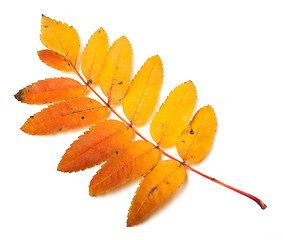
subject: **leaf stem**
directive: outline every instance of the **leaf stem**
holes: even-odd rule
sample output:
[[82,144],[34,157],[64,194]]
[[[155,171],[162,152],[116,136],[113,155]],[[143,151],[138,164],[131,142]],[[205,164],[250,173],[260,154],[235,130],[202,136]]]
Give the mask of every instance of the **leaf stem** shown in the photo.
[[133,130],[140,138],[156,147],[161,153],[171,159],[176,161],[185,166],[185,167],[201,176],[210,180],[218,184],[238,193],[251,199],[257,203],[262,209],[264,209],[268,206],[266,204],[256,197],[243,191],[226,184],[201,172],[193,168],[184,162],[179,160],[176,158],[167,153],[157,145],[152,142],[143,136],[136,128],[132,126],[132,124],[127,121],[121,116],[111,107],[109,103],[104,100],[88,83],[81,75],[74,66],[70,63],[78,77],[82,80],[85,85],[89,87],[89,88],[103,103],[103,104],[109,108],[111,112],[112,112],[123,122],[129,127],[133,129]]

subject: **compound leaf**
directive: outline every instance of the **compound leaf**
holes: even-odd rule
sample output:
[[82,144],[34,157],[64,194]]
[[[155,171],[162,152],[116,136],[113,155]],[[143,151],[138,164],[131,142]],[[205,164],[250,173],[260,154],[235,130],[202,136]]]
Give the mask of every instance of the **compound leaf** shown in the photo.
[[69,100],[62,102],[49,106],[28,119],[21,128],[23,132],[33,135],[43,135],[62,131],[67,129],[71,129],[76,127],[89,125],[101,120],[106,116],[108,112],[108,108],[102,105],[95,100],[87,97],[82,97]]
[[61,161],[58,166],[58,170],[64,172],[72,172],[86,169],[94,166],[95,165],[99,164],[107,159],[112,155],[131,142],[134,136],[133,130],[120,121],[114,120],[105,120],[90,128],[90,130],[81,135],[78,140],[73,143],[63,156]]
[[109,45],[108,44],[108,38],[106,33],[103,28],[100,28],[92,35],[83,51],[81,61],[81,68],[82,72],[87,80],[93,84],[94,84],[98,83],[100,74],[101,74],[102,69]]
[[155,168],[147,175],[144,178],[141,182],[135,196],[132,201],[129,211],[128,215],[127,226],[134,226],[142,221],[165,200],[168,198],[178,189],[185,179],[186,173],[183,165],[173,160],[164,160],[157,164]]
[[54,51],[50,50],[46,49],[48,50],[41,50],[37,52],[38,55],[41,61],[47,65],[53,68],[61,71],[70,72],[74,72],[74,70],[68,60],[62,55]]
[[47,48],[56,52],[64,56],[75,68],[80,49],[80,44],[79,37],[76,31],[72,26],[70,27],[65,23],[63,23],[42,15],[41,28],[41,33],[40,37],[41,41]]
[[162,84],[163,76],[163,71],[162,62],[159,56],[155,55],[147,60],[135,76],[123,101],[123,109],[126,116],[130,121],[134,125],[141,125],[145,123],[151,115],[156,105],[158,98],[160,89]]
[[158,145],[162,147],[166,147],[171,146],[175,144],[179,136],[186,126],[189,120],[195,105],[196,99],[196,91],[195,87],[191,81],[179,85],[171,92],[162,105],[159,110],[154,116],[150,126],[150,132],[153,139]]
[[87,89],[87,86],[81,84],[75,80],[70,78],[49,78],[44,80],[41,80],[26,87],[20,90],[15,96],[16,99],[24,103],[33,104],[42,104],[54,102],[79,97],[86,93]]
[[160,152],[151,144],[147,142],[141,140],[133,142],[128,145],[105,163],[92,179],[89,186],[89,194],[92,196],[101,194],[106,192],[116,187],[129,181],[145,174],[156,165],[160,158]]
[[120,102],[124,97],[128,89],[130,80],[132,61],[132,51],[131,44],[125,36],[122,36],[113,43],[108,52],[105,60],[103,68],[101,73],[99,82],[101,89],[105,95],[108,99],[109,104],[116,104]]
[[216,117],[214,111],[212,107],[208,105],[198,110],[194,117],[187,127],[182,133],[177,141],[176,146],[178,152],[180,156],[185,162],[189,164],[198,162],[202,160],[205,156],[211,147],[216,129],[217,123]]

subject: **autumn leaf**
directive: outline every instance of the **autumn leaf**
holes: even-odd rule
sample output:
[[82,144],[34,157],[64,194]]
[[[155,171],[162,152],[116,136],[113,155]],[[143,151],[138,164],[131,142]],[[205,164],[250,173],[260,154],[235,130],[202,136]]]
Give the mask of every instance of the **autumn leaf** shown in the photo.
[[163,147],[167,147],[171,146],[175,144],[179,136],[186,126],[189,120],[195,105],[196,99],[196,91],[195,87],[191,81],[179,85],[171,92],[162,105],[159,110],[154,116],[150,126],[150,132],[153,139],[159,146]]
[[82,72],[87,80],[87,81],[93,83],[91,84],[95,84],[99,82],[99,77],[101,73],[103,65],[107,52],[109,46],[108,43],[108,38],[106,33],[103,28],[100,28],[92,35],[87,44],[82,54],[81,65]]
[[[49,66],[58,70],[75,73],[84,85],[71,78],[50,78],[36,82],[22,89],[15,95],[16,99],[24,103],[33,104],[40,104],[58,102],[45,108],[28,119],[20,129],[26,133],[33,135],[45,135],[59,132],[77,127],[93,125],[90,129],[80,136],[66,151],[58,165],[58,170],[64,172],[75,172],[89,168],[106,161],[92,178],[89,185],[89,194],[93,196],[105,193],[140,176],[144,176],[134,197],[128,215],[127,226],[133,226],[143,221],[179,188],[186,176],[185,167],[197,174],[249,198],[256,202],[263,210],[267,207],[259,198],[228,185],[193,168],[189,164],[201,161],[210,149],[216,129],[217,122],[213,108],[209,105],[200,109],[189,123],[196,101],[196,90],[191,80],[179,85],[170,93],[153,118],[150,127],[150,134],[156,143],[152,143],[137,130],[134,125],[143,125],[150,117],[155,108],[163,79],[163,68],[161,59],[156,55],[148,59],[139,70],[130,85],[132,66],[132,47],[127,38],[123,36],[116,40],[108,51],[108,36],[102,28],[98,29],[90,38],[82,54],[80,62],[78,58],[80,51],[80,42],[76,30],[64,23],[52,19],[42,15],[40,40],[49,49],[38,51],[39,59]],[[162,148],[171,146],[175,144],[183,162],[165,152]],[[127,121],[111,106],[121,102]],[[112,120],[100,121],[108,115],[108,109],[122,121]],[[93,87],[92,83],[99,83],[101,90],[108,99],[104,100]],[[87,87],[103,104],[82,95],[86,93]],[[171,159],[159,162],[162,154]],[[135,134],[142,140],[132,142]],[[81,63],[82,76],[77,65],[77,61]]]
[[81,135],[78,140],[74,142],[68,150],[67,150],[58,166],[58,170],[64,172],[70,172],[82,170],[92,167],[104,161],[110,157],[122,148],[131,142],[134,136],[133,130],[121,122],[116,120],[105,120],[90,128],[90,130]]
[[72,98],[80,97],[86,93],[87,87],[74,80],[70,78],[48,78],[50,79],[41,80],[26,87],[20,90],[15,96],[16,99],[24,103],[33,104],[42,104],[60,101]]
[[130,121],[134,125],[141,125],[145,123],[151,115],[156,105],[158,98],[160,89],[162,84],[163,76],[163,71],[162,62],[159,56],[155,55],[147,60],[136,75],[133,80],[125,97],[123,101],[123,109],[126,116]]
[[68,129],[70,129],[81,126],[86,126],[94,123],[102,119],[107,115],[108,111],[107,107],[103,106],[95,100],[87,97],[78,98],[62,102],[49,106],[28,119],[21,128],[23,132],[33,135],[43,135],[62,131]]
[[63,71],[70,72],[74,72],[74,70],[73,68],[67,59],[62,55],[54,51],[50,50],[41,50],[37,52],[39,57],[42,62],[51,67],[58,70]]
[[52,19],[43,15],[42,14],[41,29],[41,33],[40,37],[41,41],[47,48],[60,54],[64,56],[75,68],[80,49],[80,44],[79,37],[76,31],[72,26],[70,27],[65,23],[58,21]]
[[212,144],[213,139],[216,129],[217,124],[216,117],[214,111],[212,107],[208,105],[198,110],[194,117],[187,127],[180,136],[176,144],[177,150],[180,156],[185,162],[189,164],[198,162],[202,160],[209,150]]
[[116,187],[129,181],[145,174],[156,165],[160,158],[160,152],[151,144],[144,141],[140,140],[131,143],[126,147],[120,151],[119,151],[117,155],[109,159],[101,168],[92,179],[89,186],[89,194],[92,196],[101,194],[106,192]]
[[128,215],[127,225],[128,227],[136,225],[142,221],[163,202],[168,198],[178,189],[185,179],[186,173],[183,165],[173,160],[164,160],[157,164],[155,168],[142,180],[130,207]]
[[116,104],[120,102],[124,97],[128,89],[130,80],[132,60],[132,51],[131,44],[125,36],[122,36],[113,43],[108,52],[105,60],[103,68],[101,73],[99,82],[101,89],[105,95],[108,99],[109,104]]

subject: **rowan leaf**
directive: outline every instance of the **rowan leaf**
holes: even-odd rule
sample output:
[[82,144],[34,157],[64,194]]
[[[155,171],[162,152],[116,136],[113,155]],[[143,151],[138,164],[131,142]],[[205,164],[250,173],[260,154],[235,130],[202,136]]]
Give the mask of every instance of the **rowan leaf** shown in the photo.
[[68,60],[62,55],[54,51],[50,50],[41,50],[37,52],[39,57],[42,62],[51,67],[58,70],[68,72],[74,72],[74,70]]
[[42,104],[54,102],[79,97],[85,94],[87,89],[87,86],[81,84],[75,80],[70,78],[50,78],[43,80],[41,80],[26,87],[20,90],[14,97],[19,101],[30,104]]
[[70,27],[65,23],[63,23],[42,15],[41,28],[41,33],[40,37],[41,41],[47,48],[56,52],[64,56],[75,68],[80,49],[80,44],[79,37],[76,31],[72,26]]
[[136,194],[132,201],[131,206],[129,210],[127,224],[128,227],[133,226],[141,222],[165,200],[171,196],[180,186],[184,182],[186,175],[186,173],[183,165],[173,160],[164,160],[157,164],[152,171],[145,176],[136,192]]
[[92,196],[101,194],[113,189],[129,181],[145,174],[156,165],[160,158],[160,152],[151,144],[147,142],[139,140],[131,143],[123,149],[119,151],[117,155],[109,159],[94,176],[91,181],[89,187],[89,194]]
[[162,84],[163,76],[163,71],[162,62],[159,56],[155,55],[147,60],[135,76],[123,101],[123,109],[126,116],[130,121],[134,125],[141,125],[145,123],[151,115],[156,105],[158,98],[160,89]]
[[82,72],[87,80],[92,83],[95,84],[99,82],[99,77],[101,73],[103,65],[107,52],[109,46],[108,43],[108,38],[106,33],[103,28],[100,28],[92,35],[87,44],[82,54],[81,63],[81,68]]
[[132,51],[131,44],[125,36],[122,36],[113,43],[108,52],[105,60],[103,68],[101,73],[99,82],[101,89],[105,95],[108,99],[109,104],[116,104],[120,102],[124,97],[128,89],[130,80],[132,60]]
[[63,156],[61,161],[58,166],[58,170],[64,172],[72,172],[86,169],[94,166],[104,161],[110,157],[122,148],[131,142],[134,136],[133,130],[120,121],[114,120],[105,120],[90,128],[89,130],[79,137],[79,139],[73,143]]
[[163,147],[167,147],[171,146],[175,144],[179,136],[186,126],[189,120],[195,105],[196,99],[196,91],[195,87],[191,81],[179,85],[171,92],[162,105],[159,110],[154,116],[150,126],[150,132],[153,139],[159,146]]
[[217,123],[216,117],[214,111],[212,107],[208,105],[198,110],[194,117],[187,127],[182,133],[179,138],[176,145],[177,150],[180,156],[188,164],[200,162],[205,156],[211,147],[216,129]]
[[21,128],[23,132],[33,135],[42,135],[49,134],[81,126],[86,126],[92,124],[101,120],[106,116],[108,112],[108,108],[102,105],[95,100],[87,97],[82,97],[69,100],[52,105],[49,106],[28,119]]

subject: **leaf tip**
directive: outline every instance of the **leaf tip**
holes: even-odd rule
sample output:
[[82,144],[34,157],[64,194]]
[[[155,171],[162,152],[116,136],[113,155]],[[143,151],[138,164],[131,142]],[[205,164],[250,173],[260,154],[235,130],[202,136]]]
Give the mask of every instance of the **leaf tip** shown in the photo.
[[106,31],[104,30],[101,26],[98,30],[99,33],[104,32]]
[[23,102],[24,98],[23,100],[23,89],[22,89],[18,91],[14,96],[18,101]]

